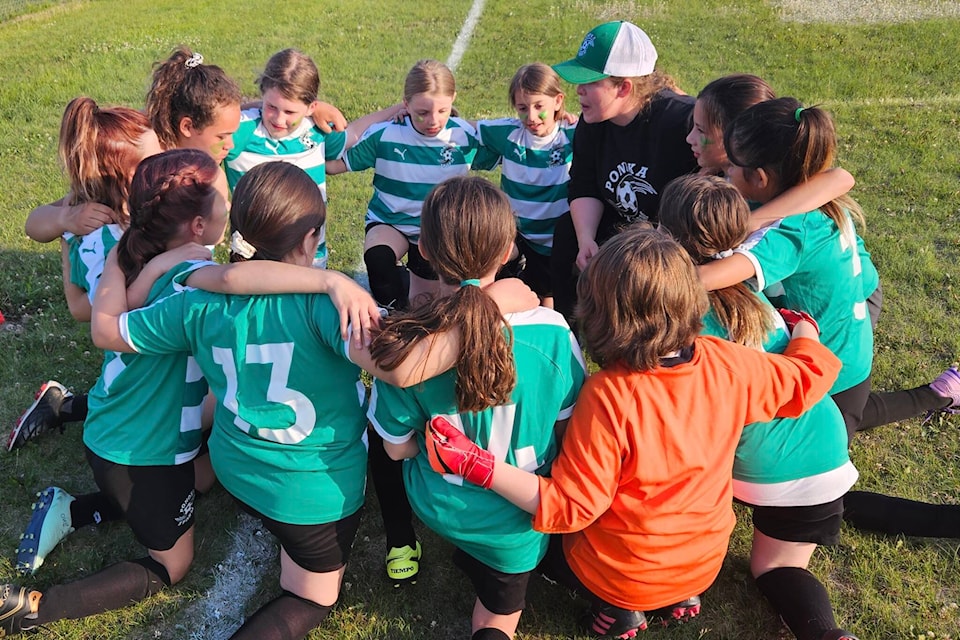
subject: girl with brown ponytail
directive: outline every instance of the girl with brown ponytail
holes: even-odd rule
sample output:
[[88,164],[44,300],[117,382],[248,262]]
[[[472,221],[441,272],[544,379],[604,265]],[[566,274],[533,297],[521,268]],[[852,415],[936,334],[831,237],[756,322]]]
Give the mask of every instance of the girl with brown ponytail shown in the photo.
[[580,350],[562,316],[542,306],[526,312],[502,315],[486,291],[509,256],[516,230],[508,197],[481,177],[454,177],[436,186],[426,198],[421,215],[420,250],[438,275],[442,292],[411,311],[390,315],[371,344],[371,355],[382,369],[391,369],[424,339],[439,332],[459,331],[460,345],[454,370],[405,390],[375,379],[368,416],[392,459],[405,459],[403,477],[410,503],[418,518],[456,546],[452,559],[472,581],[477,595],[472,617],[472,640],[502,640],[513,636],[522,611],[529,574],[546,553],[548,536],[533,530],[529,515],[496,495],[468,483],[453,484],[431,470],[424,441],[425,424],[432,419],[447,420],[479,446],[493,450],[498,458],[539,474],[546,474],[559,450],[560,434],[586,374]]

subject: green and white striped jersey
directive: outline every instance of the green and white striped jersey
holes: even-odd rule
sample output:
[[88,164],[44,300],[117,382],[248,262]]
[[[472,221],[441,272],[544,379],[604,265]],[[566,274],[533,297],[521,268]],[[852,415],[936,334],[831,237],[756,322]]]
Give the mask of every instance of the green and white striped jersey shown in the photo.
[[572,158],[572,143],[576,126],[558,123],[550,135],[542,137],[534,136],[517,117],[478,121],[477,130],[481,146],[502,158],[501,187],[510,199],[517,221],[519,232],[538,253],[550,256],[556,219],[568,212],[567,186]]
[[366,219],[366,223],[379,222],[393,226],[406,236],[411,243],[418,244],[422,204],[430,190],[444,180],[467,173],[477,152],[478,142],[474,128],[465,120],[453,116],[448,120],[446,128],[434,137],[422,135],[414,128],[407,117],[403,123],[385,122],[370,127],[356,144],[346,151],[343,158],[349,172],[374,168],[373,186],[374,192],[369,204]]
[[118,224],[109,224],[83,236],[77,236],[66,232],[63,237],[67,243],[70,261],[70,282],[86,291],[89,299],[92,304],[97,285],[104,269],[106,257],[110,251],[118,242],[124,232]]

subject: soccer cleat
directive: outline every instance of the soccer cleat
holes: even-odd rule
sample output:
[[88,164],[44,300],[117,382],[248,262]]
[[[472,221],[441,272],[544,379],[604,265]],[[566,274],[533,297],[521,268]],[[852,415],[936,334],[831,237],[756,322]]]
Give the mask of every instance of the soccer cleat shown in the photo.
[[0,637],[17,635],[24,631],[28,631],[34,628],[36,624],[29,624],[31,619],[36,619],[40,600],[42,596],[41,592],[10,584],[1,584],[0,589]]
[[841,629],[835,629],[825,633],[821,638],[821,640],[860,640],[855,635],[848,631]]
[[35,438],[45,432],[55,428],[63,429],[60,420],[60,410],[64,401],[73,396],[65,387],[56,381],[50,380],[41,386],[35,397],[35,401],[20,417],[10,434],[7,445],[7,451],[23,446],[26,442]]
[[607,604],[594,605],[581,620],[581,626],[590,634],[602,637],[611,637],[623,640],[636,637],[639,632],[646,630],[648,625],[646,617],[642,611],[629,610],[623,609]]
[[939,411],[953,414],[960,413],[960,371],[955,367],[950,367],[938,376],[929,386],[934,392],[946,399],[951,399],[951,404]]
[[74,531],[70,510],[70,506],[75,498],[58,487],[49,487],[37,494],[38,499],[33,505],[33,511],[30,522],[21,538],[17,549],[16,568],[21,574],[32,574],[42,565],[47,555],[70,533]]
[[409,544],[402,547],[392,547],[388,552],[385,559],[387,576],[392,581],[395,588],[405,584],[416,584],[416,578],[419,571],[419,564],[422,554],[421,543],[417,541],[414,549]]
[[701,608],[701,601],[699,596],[694,596],[685,600],[675,604],[648,612],[648,616],[651,621],[658,620],[663,626],[667,626],[672,623],[681,623],[686,622],[700,614]]

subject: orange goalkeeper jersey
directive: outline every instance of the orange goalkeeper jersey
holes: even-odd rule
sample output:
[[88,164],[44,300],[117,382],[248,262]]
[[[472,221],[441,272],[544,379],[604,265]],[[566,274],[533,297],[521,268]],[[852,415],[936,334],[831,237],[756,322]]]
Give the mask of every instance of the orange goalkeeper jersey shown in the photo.
[[699,337],[690,362],[641,373],[614,365],[592,376],[581,391],[550,478],[540,478],[540,506],[534,517],[534,527],[543,532],[564,533],[564,551],[571,568],[586,587],[605,601],[625,609],[649,611],[700,594],[710,586],[718,574],[735,521],[732,505],[732,467],[739,436],[745,424],[768,421],[776,416],[796,417],[826,394],[839,372],[840,362],[824,347],[812,339],[794,339],[783,355],[767,354],[711,337]]

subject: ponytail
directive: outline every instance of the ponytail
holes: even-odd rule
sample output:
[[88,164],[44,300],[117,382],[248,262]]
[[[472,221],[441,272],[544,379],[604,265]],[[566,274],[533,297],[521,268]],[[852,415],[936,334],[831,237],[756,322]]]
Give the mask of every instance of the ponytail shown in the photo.
[[496,304],[473,280],[497,270],[515,235],[515,223],[509,201],[503,193],[484,178],[463,176],[449,179],[434,188],[425,200],[421,216],[422,229],[421,245],[440,279],[448,285],[460,285],[459,289],[447,296],[426,301],[414,310],[389,316],[371,344],[370,352],[378,367],[388,371],[396,368],[420,340],[438,333],[459,330],[461,344],[456,366],[456,394],[458,411],[476,412],[508,402],[516,382],[516,371],[513,358],[512,335]]
[[177,147],[180,139],[180,123],[185,118],[190,118],[194,128],[203,129],[214,122],[218,107],[241,104],[241,93],[239,87],[219,66],[204,64],[202,55],[193,52],[185,46],[177,47],[167,60],[154,66],[151,86],[147,94],[145,110],[163,148],[172,149]]
[[212,213],[217,194],[216,186],[219,170],[214,160],[207,153],[192,149],[174,149],[145,159],[137,169],[132,182],[129,207],[131,214],[130,226],[119,240],[117,251],[118,263],[125,276],[126,286],[130,286],[148,261],[167,250],[168,246],[196,216],[209,217]]
[[124,107],[101,108],[89,97],[77,97],[68,104],[63,115],[58,143],[58,155],[70,183],[71,205],[92,202],[104,204],[112,210],[115,224],[125,225],[127,221],[126,202],[131,176],[142,156],[143,137],[150,129],[147,118],[138,111]]
[[[659,213],[660,223],[688,253],[696,265],[708,263],[743,242],[748,234],[749,208],[735,187],[717,176],[686,175],[671,181],[663,191]],[[709,292],[708,297],[714,313],[720,323],[727,331],[730,340],[753,348],[761,348],[774,325],[767,305],[742,282],[732,286]]]
[[[785,97],[761,102],[746,110],[731,123],[724,132],[724,144],[730,161],[739,166],[752,169],[763,168],[776,180],[780,192],[807,181],[813,176],[831,168],[834,164],[837,142],[833,121],[827,112],[817,107],[804,107],[794,98]],[[832,219],[841,230],[847,227],[846,211],[855,222],[862,225],[864,221],[862,210],[849,196],[844,195],[821,207],[821,211]]]

